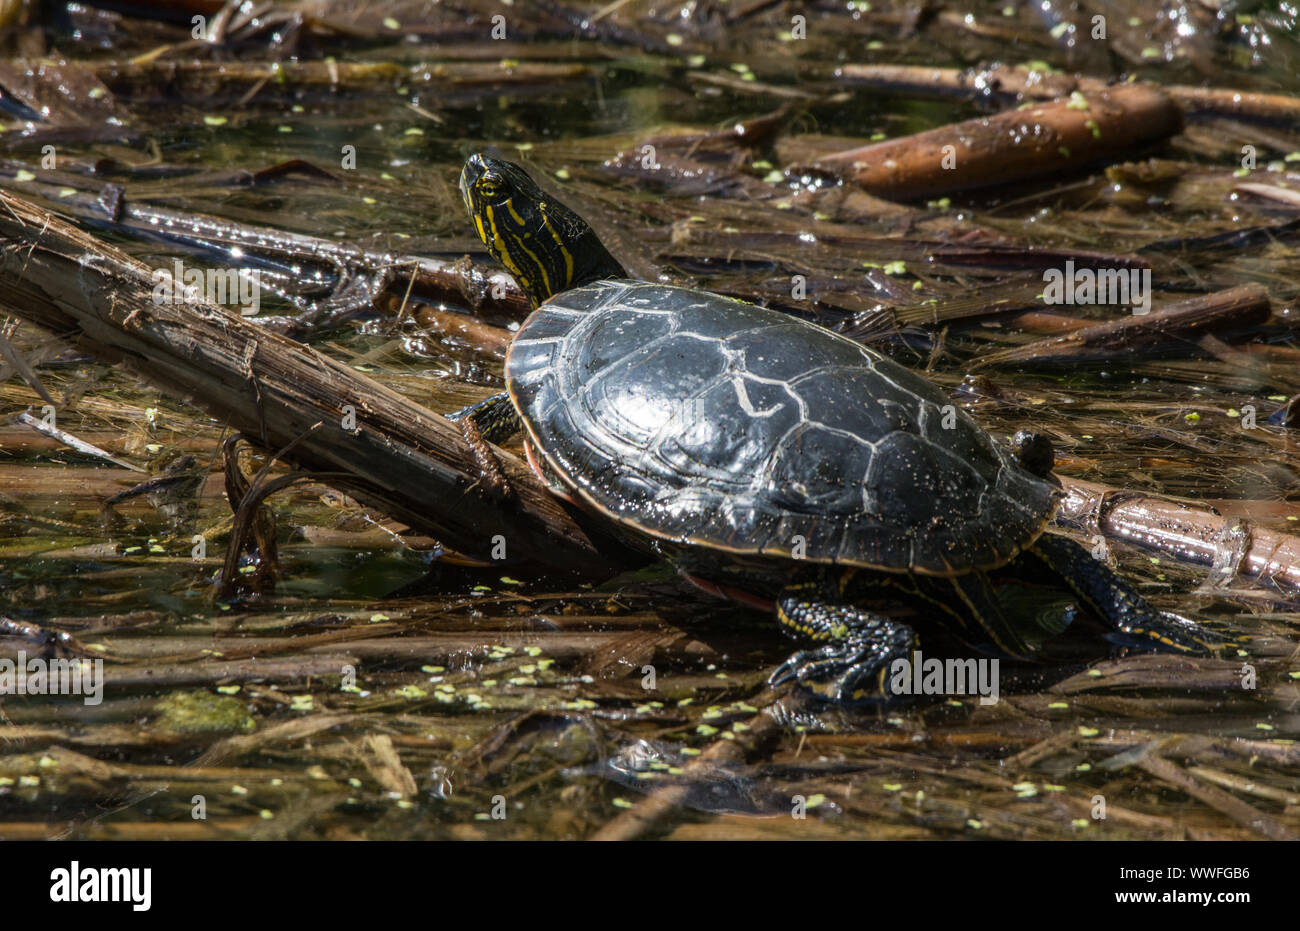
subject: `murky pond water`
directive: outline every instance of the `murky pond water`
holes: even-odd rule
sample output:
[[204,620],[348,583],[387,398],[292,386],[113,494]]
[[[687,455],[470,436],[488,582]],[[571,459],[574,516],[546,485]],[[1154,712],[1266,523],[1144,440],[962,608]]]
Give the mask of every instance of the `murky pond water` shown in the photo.
[[[480,149],[523,162],[551,194],[579,210],[632,273],[754,300],[858,338],[938,383],[999,439],[1028,427],[1052,438],[1059,475],[1111,489],[1110,514],[1152,495],[1178,498],[1211,537],[1208,563],[1190,542],[1073,519],[1056,527],[1098,551],[1158,607],[1203,619],[1241,644],[1220,659],[1120,653],[1080,629],[1070,597],[1025,588],[1024,603],[1065,634],[1049,662],[1003,662],[996,703],[957,694],[843,709],[765,682],[792,649],[768,616],[709,597],[660,564],[571,575],[513,564],[476,566],[317,479],[298,482],[268,498],[277,554],[232,591],[217,584],[233,527],[220,453],[229,425],[151,384],[148,360],[132,371],[62,345],[7,305],[0,333],[29,362],[51,400],[41,398],[6,354],[0,391],[0,655],[102,661],[102,695],[0,695],[0,838],[1086,838],[1280,838],[1300,836],[1300,668],[1294,660],[1300,594],[1286,573],[1251,573],[1247,539],[1287,545],[1298,518],[1296,431],[1268,420],[1300,392],[1295,337],[1300,129],[1300,48],[1293,5],[1249,12],[992,2],[922,9],[874,2],[812,3],[801,25],[770,4],[576,5],[574,16],[508,11],[503,39],[493,39],[495,5],[378,4],[362,15],[325,4],[318,20],[234,24],[218,43],[188,44],[191,26],[77,9],[7,35],[0,188],[64,215],[155,267],[254,267],[264,273],[257,317],[434,411],[453,411],[500,389],[505,344],[523,316],[519,294],[437,299],[394,272],[418,259],[494,271],[455,188],[463,158]],[[1033,103],[954,76],[996,61],[1041,84],[1070,76],[1269,94],[1270,119],[1180,97],[1182,130],[1056,174],[903,201],[875,197],[814,163],[824,156]],[[1088,358],[1053,358],[1039,341],[1129,313],[1113,306],[1045,306],[1045,270],[1065,264],[1148,269],[1152,309],[1253,284],[1267,294],[1209,310],[1206,325],[1117,335]],[[243,445],[240,460],[251,479],[275,452]],[[923,613],[915,621],[941,650],[941,625]],[[313,238],[298,253],[265,229]],[[885,73],[885,65],[951,69],[947,74]],[[1092,39],[1093,13],[1107,17],[1107,38]],[[352,250],[323,260],[321,242]],[[70,447],[68,435],[116,459]]]

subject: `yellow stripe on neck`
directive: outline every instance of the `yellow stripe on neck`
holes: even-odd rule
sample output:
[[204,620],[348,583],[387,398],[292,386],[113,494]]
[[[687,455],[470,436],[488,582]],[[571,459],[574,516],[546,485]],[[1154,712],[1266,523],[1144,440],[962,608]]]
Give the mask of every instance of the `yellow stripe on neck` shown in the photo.
[[[531,291],[530,278],[522,272],[506,247],[500,246],[498,256],[525,291]],[[491,239],[485,236],[482,237],[486,242],[501,243],[492,205],[484,205],[484,210],[491,229]],[[480,228],[480,235],[482,236],[482,219],[475,218]]]
[[542,202],[539,206],[539,212],[547,229],[550,233],[564,257],[565,261],[565,286],[571,286],[574,279],[574,266],[572,254],[559,234],[551,224],[546,208],[546,204]]

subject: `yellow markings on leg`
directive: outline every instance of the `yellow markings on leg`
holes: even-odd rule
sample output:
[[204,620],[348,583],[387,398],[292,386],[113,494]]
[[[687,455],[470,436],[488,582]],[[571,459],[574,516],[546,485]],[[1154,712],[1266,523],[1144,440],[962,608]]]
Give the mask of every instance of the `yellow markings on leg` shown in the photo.
[[[1194,648],[1153,632],[1145,628],[1137,627],[1122,627],[1123,632],[1145,637],[1185,652],[1194,652]],[[1216,647],[1189,634],[1190,638],[1208,650],[1213,651]]]
[[[816,641],[831,640],[829,634],[797,621],[788,614],[780,602],[778,602],[776,612],[778,622],[783,626]],[[800,602],[799,607],[806,610],[812,606],[809,602]],[[804,586],[791,586],[801,588]]]

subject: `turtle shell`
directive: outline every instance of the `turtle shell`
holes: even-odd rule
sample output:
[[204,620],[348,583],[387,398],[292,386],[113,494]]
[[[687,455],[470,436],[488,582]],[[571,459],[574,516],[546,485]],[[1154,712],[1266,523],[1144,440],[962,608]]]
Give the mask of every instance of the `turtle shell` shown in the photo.
[[1041,533],[1060,493],[1057,486],[1028,472],[935,385],[866,347],[821,327],[752,304],[700,291],[628,280],[606,280],[564,292],[542,305],[525,321],[510,347],[506,365],[507,388],[523,420],[531,448],[582,503],[652,537],[736,553],[944,576],[1004,564]]

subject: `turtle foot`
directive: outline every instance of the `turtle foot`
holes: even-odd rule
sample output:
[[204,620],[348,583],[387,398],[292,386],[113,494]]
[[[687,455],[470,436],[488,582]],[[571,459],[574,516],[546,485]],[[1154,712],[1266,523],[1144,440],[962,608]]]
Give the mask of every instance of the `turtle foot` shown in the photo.
[[893,660],[910,657],[916,641],[915,634],[908,626],[881,615],[873,614],[852,606],[807,599],[812,592],[806,586],[790,588],[777,604],[777,618],[790,633],[824,641],[823,646],[794,654],[773,673],[768,682],[774,686],[792,681],[822,697],[838,702],[859,701],[887,702],[892,696],[887,689],[887,677]]
[[[801,687],[822,697],[838,702],[857,700],[881,701],[889,699],[883,690],[885,667],[867,661],[857,660],[841,651],[840,645],[795,653],[773,673],[768,682],[775,686],[794,680]],[[868,652],[846,643],[847,648],[857,655]]]
[[1168,612],[1154,610],[1142,619],[1125,622],[1106,635],[1106,639],[1119,645],[1145,651],[1182,653],[1188,655],[1221,657],[1240,648],[1240,641],[1187,618]]

